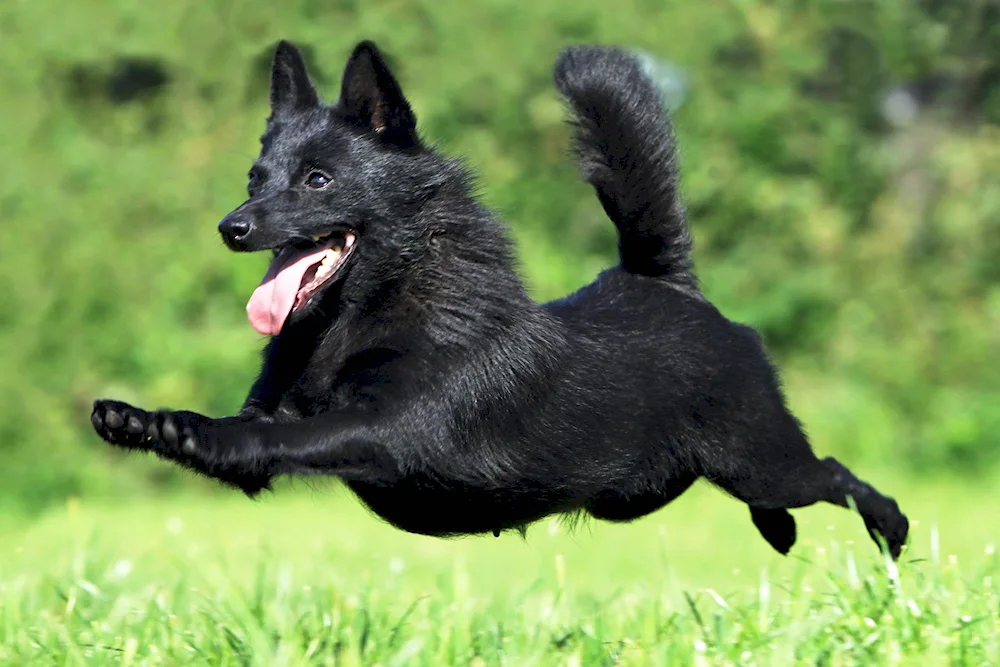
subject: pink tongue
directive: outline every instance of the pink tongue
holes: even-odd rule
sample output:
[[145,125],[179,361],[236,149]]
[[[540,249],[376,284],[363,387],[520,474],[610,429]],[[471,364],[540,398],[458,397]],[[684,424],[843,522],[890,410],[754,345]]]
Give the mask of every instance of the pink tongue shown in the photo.
[[256,331],[265,335],[278,335],[294,304],[304,276],[309,267],[321,261],[326,249],[298,250],[289,248],[282,251],[272,262],[264,278],[251,297],[246,308],[249,321]]

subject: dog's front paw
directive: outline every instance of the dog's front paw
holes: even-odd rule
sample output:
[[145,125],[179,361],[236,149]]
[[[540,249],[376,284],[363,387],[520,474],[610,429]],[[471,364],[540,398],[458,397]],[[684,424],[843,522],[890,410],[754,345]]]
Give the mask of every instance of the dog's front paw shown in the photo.
[[214,440],[206,427],[209,419],[192,412],[163,410],[155,412],[149,412],[118,401],[98,400],[94,405],[91,421],[98,434],[109,443],[126,448],[148,450],[166,458],[183,461],[192,457],[210,455],[214,449]]
[[149,440],[148,430],[151,424],[151,414],[146,411],[119,401],[107,400],[97,400],[94,404],[91,416],[91,422],[98,435],[108,443],[127,448],[142,448]]

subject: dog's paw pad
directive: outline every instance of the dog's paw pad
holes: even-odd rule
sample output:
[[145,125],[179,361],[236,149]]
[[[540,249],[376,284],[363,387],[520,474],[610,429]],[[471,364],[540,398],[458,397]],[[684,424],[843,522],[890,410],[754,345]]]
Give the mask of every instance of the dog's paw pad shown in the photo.
[[128,447],[141,447],[143,442],[145,425],[149,415],[145,411],[117,401],[101,400],[95,402],[90,420],[95,431],[106,441],[112,444]]
[[124,424],[123,418],[116,412],[109,409],[106,413],[104,419],[104,423],[109,429],[116,430],[121,428]]
[[160,429],[161,440],[170,447],[176,447],[178,440],[178,431],[176,426],[170,416],[166,415],[163,419]]
[[133,435],[137,435],[143,433],[144,428],[141,422],[135,415],[129,417],[125,427],[127,432]]

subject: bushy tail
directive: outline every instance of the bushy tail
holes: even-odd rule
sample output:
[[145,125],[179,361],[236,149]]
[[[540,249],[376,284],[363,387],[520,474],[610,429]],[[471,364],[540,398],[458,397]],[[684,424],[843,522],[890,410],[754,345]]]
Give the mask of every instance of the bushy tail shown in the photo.
[[578,46],[565,49],[557,60],[554,75],[556,85],[574,112],[575,148],[584,178],[593,185],[606,212],[618,229],[621,264],[626,271],[637,274],[662,277],[695,286],[690,253],[692,244],[686,223],[685,209],[678,193],[678,172],[674,137],[660,94],[633,55],[623,49],[594,46]]

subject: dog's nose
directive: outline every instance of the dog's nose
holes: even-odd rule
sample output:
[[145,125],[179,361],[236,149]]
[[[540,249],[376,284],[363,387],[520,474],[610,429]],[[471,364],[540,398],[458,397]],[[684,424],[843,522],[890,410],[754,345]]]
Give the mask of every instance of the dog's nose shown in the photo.
[[219,230],[225,242],[230,245],[236,244],[244,240],[249,234],[252,227],[250,222],[241,216],[227,216],[219,225]]

